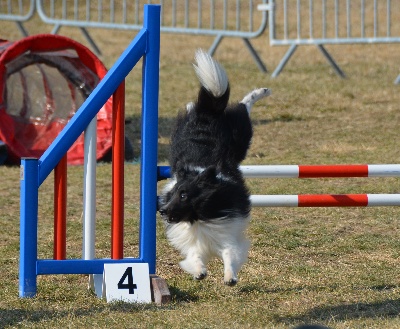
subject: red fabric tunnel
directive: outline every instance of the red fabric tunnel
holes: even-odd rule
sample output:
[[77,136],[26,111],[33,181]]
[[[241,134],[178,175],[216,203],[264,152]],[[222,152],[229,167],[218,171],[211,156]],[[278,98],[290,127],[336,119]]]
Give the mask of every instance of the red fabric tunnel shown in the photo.
[[[87,48],[73,40],[62,36],[47,34],[26,37],[16,42],[0,40],[0,140],[7,145],[7,164],[18,164],[21,157],[30,157],[39,158],[48,147],[107,72],[107,70],[101,61]],[[101,159],[112,147],[112,99],[109,99],[99,112],[97,118],[97,160]],[[83,134],[81,135],[68,152],[68,164],[82,164],[84,156]]]

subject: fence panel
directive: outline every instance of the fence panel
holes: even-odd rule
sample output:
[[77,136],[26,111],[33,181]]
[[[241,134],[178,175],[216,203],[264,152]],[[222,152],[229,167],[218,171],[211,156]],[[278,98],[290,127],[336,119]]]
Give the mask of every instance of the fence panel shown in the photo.
[[23,36],[28,36],[28,32],[22,24],[30,19],[31,19],[35,12],[35,0],[26,1],[20,0],[17,1],[13,0],[0,0],[0,20],[14,21],[17,25],[18,28]]
[[261,3],[266,3],[268,0],[250,0],[246,1],[240,0],[166,0],[112,0],[108,1],[92,0],[59,1],[55,0],[37,0],[37,10],[42,20],[55,26],[52,33],[57,33],[62,26],[71,26],[80,28],[89,42],[96,52],[100,54],[100,50],[88,33],[87,28],[98,28],[132,30],[140,30],[142,22],[144,4],[150,3],[161,4],[161,32],[168,33],[216,36],[208,53],[213,54],[224,37],[242,38],[246,46],[260,69],[265,72],[266,68],[249,39],[257,37],[262,34],[267,25],[267,13],[258,11],[256,6]]
[[269,11],[269,36],[271,45],[284,45],[291,46],[273,73],[273,77],[278,76],[299,45],[316,45],[339,75],[344,77],[345,75],[324,47],[327,44],[353,44],[400,43],[400,2],[389,0],[269,0],[268,4],[258,6],[259,10]]

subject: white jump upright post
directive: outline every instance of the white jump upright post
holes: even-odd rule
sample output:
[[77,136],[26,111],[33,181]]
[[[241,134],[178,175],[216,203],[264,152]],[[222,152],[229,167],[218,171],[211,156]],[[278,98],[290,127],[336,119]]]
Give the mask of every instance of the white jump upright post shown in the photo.
[[[97,118],[95,117],[90,123],[86,129],[84,135],[84,160],[83,195],[83,232],[82,255],[82,259],[87,260],[91,260],[95,258],[95,229],[96,207],[96,171],[97,159],[96,155],[97,151]],[[95,274],[89,274],[89,288],[95,290],[96,287],[94,278]]]

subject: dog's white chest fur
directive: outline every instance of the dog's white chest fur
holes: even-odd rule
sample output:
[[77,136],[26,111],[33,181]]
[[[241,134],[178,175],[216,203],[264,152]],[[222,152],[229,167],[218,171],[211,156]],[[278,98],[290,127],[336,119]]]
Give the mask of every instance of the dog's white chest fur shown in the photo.
[[174,224],[166,224],[166,232],[169,242],[176,248],[187,258],[179,264],[186,271],[190,273],[197,279],[201,279],[205,277],[207,272],[205,267],[210,258],[215,257],[221,258],[224,262],[225,268],[224,282],[228,284],[234,284],[237,280],[237,270],[247,261],[247,255],[250,244],[245,233],[249,222],[249,218],[239,218],[222,221],[218,219],[206,221],[197,221],[192,224],[188,222],[182,222]]

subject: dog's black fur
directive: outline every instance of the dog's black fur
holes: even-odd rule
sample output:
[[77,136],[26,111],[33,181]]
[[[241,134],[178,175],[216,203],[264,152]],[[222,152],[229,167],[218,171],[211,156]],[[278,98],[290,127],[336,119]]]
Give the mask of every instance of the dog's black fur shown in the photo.
[[178,116],[176,126],[171,141],[171,151],[170,162],[172,172],[177,172],[186,166],[197,166],[205,168],[209,166],[218,166],[221,171],[228,174],[231,171],[237,171],[238,165],[245,157],[251,141],[253,133],[251,121],[245,105],[240,103],[227,107],[230,92],[229,87],[221,97],[217,98],[211,94],[203,87],[201,87],[199,93],[197,102],[189,112],[182,113]]
[[206,221],[215,219],[226,220],[231,218],[244,217],[248,216],[250,209],[249,194],[239,171],[235,170],[230,172],[229,179],[220,178],[215,166],[210,166],[200,173],[187,168],[181,168],[176,175],[178,181],[173,188],[165,194],[165,201],[168,207],[162,206],[160,212],[167,217],[168,223],[177,223],[181,221],[187,221],[191,223],[195,221]]
[[[251,122],[245,105],[240,103],[226,109],[229,96],[229,88],[220,98],[216,98],[201,86],[197,102],[191,110],[178,116],[176,127],[171,139],[171,155],[170,159],[171,171],[177,177],[177,185],[165,195],[164,202],[169,205],[161,207],[161,213],[167,216],[170,222],[205,220],[219,218],[226,219],[239,216],[246,217],[250,210],[249,194],[240,171],[238,165],[245,157],[250,144],[253,132]],[[199,168],[203,168],[205,172],[199,172]],[[185,198],[181,198],[181,194],[186,194]]]

